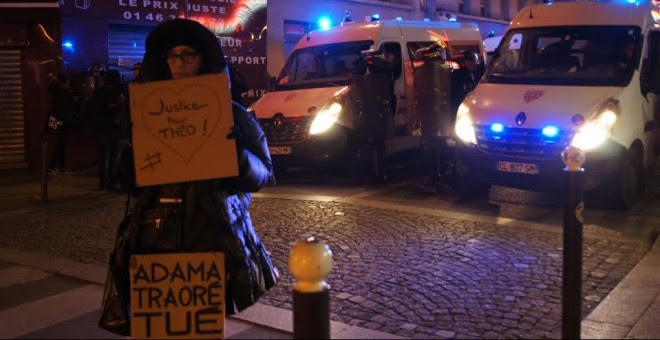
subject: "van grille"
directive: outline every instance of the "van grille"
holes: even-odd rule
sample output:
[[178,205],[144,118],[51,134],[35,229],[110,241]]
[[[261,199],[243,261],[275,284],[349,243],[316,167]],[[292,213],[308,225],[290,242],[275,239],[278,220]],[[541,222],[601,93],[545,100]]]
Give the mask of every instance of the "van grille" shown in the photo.
[[480,125],[475,127],[478,147],[484,151],[496,155],[506,156],[519,158],[540,159],[553,159],[558,158],[563,150],[570,142],[575,133],[560,130],[559,135],[553,138],[544,136],[541,129],[513,128],[506,128],[501,132],[497,133],[491,131],[489,126]]
[[309,130],[313,117],[284,117],[280,116],[269,119],[259,119],[259,122],[266,135],[267,140],[269,144],[292,143],[304,141],[309,138]]

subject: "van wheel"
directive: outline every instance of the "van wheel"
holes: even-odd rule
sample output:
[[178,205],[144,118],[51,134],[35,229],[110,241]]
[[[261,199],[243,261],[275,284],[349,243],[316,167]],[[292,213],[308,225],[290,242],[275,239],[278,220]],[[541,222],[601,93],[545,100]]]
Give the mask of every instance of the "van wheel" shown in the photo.
[[616,180],[614,184],[615,188],[614,207],[618,209],[628,209],[632,207],[636,201],[641,184],[641,161],[637,155],[632,151],[627,153],[627,155],[622,163]]

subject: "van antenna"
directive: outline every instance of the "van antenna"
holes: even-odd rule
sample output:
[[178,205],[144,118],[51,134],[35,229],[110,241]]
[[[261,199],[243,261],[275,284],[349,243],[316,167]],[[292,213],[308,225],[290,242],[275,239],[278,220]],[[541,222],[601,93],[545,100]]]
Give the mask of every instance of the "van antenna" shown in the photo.
[[532,9],[534,4],[533,1],[535,0],[530,0],[530,6],[529,15],[529,19],[533,19]]

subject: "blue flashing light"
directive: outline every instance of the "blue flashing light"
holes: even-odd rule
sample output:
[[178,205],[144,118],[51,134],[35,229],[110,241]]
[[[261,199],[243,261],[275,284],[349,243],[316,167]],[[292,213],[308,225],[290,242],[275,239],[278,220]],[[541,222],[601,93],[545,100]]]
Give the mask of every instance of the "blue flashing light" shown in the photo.
[[403,20],[402,17],[398,16],[397,18],[396,16],[396,21],[402,21]]
[[549,125],[543,128],[542,132],[544,136],[554,138],[552,137],[556,137],[559,133],[559,128],[555,126]]
[[331,21],[330,18],[326,17],[321,17],[318,22],[318,23],[320,30],[326,30],[330,29],[331,25]]
[[73,50],[73,46],[74,46],[72,42],[67,40],[68,41],[63,41],[62,46],[66,48],[66,49]]
[[498,133],[502,132],[504,129],[504,128],[503,124],[499,123],[494,123],[496,124],[492,124],[490,128],[492,132]]
[[455,22],[458,20],[454,17],[452,17],[447,21],[451,22]]
[[627,2],[631,4],[634,4],[638,1],[636,0],[627,0]]

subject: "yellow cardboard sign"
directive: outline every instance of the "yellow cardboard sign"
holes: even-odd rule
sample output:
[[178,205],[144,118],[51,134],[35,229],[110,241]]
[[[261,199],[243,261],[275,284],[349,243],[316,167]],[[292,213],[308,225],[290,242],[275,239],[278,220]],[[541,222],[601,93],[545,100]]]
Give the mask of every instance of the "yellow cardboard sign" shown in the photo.
[[225,306],[225,269],[223,253],[185,253],[181,254],[133,255],[130,262],[131,336],[135,338],[224,338]]
[[237,176],[238,170],[235,141],[227,138],[233,123],[233,118],[227,74],[212,74],[202,76],[129,85],[135,171],[137,186],[143,186]]

